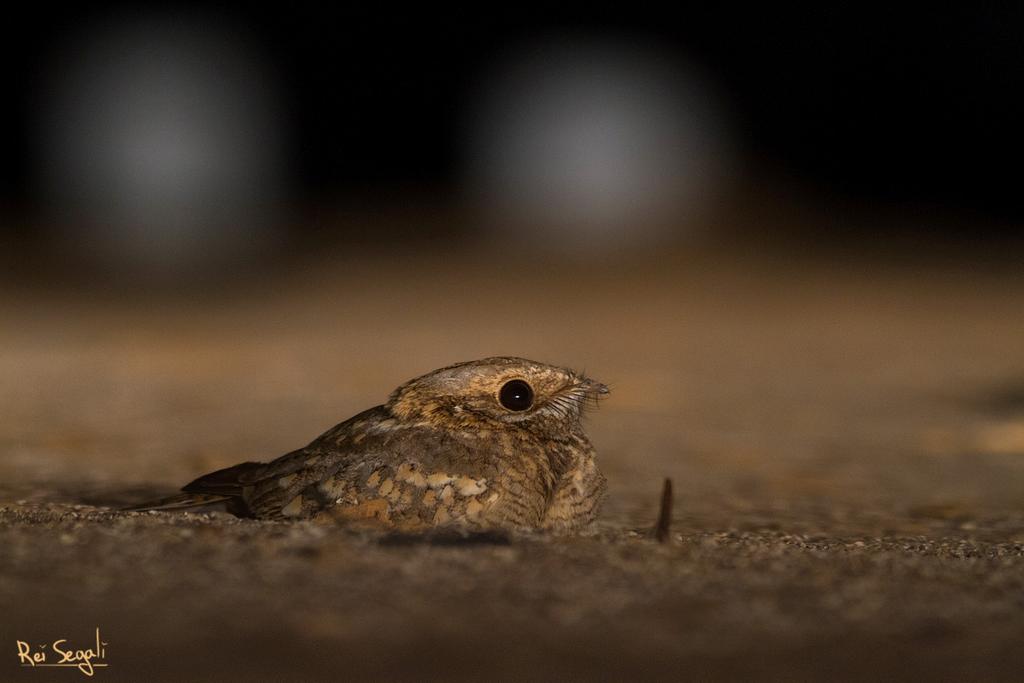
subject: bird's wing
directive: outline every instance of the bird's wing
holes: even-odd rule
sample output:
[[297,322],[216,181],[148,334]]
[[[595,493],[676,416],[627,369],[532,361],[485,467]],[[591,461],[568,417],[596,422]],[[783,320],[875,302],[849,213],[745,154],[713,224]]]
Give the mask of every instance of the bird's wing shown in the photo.
[[[377,406],[361,413],[335,426],[305,447],[282,456],[258,469],[243,472],[239,478],[240,494],[247,507],[254,516],[262,518],[305,516],[311,513],[315,501],[307,497],[304,509],[296,509],[295,502],[301,492],[329,479],[341,470],[360,460],[366,452],[378,443],[387,430],[380,427],[395,422],[390,412],[385,406]],[[326,504],[327,499],[315,502],[316,508]]]
[[186,509],[226,502],[232,512],[245,516],[266,517],[279,517],[283,506],[295,496],[296,492],[325,477],[344,464],[345,454],[342,450],[331,447],[335,440],[374,423],[382,418],[382,408],[378,407],[360,414],[337,425],[306,447],[287,453],[268,463],[245,462],[203,475],[182,487],[181,494],[133,506],[126,510],[171,510]]
[[[447,516],[458,519],[468,511],[480,511],[488,501],[499,478],[498,461],[483,441],[468,437],[463,438],[427,425],[404,422],[396,418],[387,408],[379,407],[356,416],[326,433],[301,451],[274,462],[258,473],[259,482],[247,484],[243,495],[255,516],[269,518],[311,517],[327,509],[345,518],[386,517],[393,525],[404,519],[411,523],[436,524]],[[474,501],[473,497],[486,491],[487,496]]]
[[246,476],[250,476],[264,469],[267,465],[255,462],[245,462],[204,475],[194,480],[181,488],[182,492],[187,493],[218,495],[229,497],[240,497],[242,493],[242,482]]
[[[337,425],[307,446],[284,455],[268,463],[244,463],[202,476],[184,487],[182,495],[164,501],[157,509],[178,509],[217,500],[227,502],[234,513],[266,519],[309,517],[327,508],[336,509],[342,517],[383,516],[393,523],[402,520],[430,525],[471,516],[483,521],[505,477],[496,454],[474,438],[468,441],[425,425],[403,424],[381,405]],[[542,510],[528,510],[531,523],[538,521]],[[544,492],[527,497],[542,505]]]
[[[495,449],[495,444],[482,435],[449,432],[426,425],[401,423],[386,419],[364,432],[357,432],[336,447],[345,452],[344,465],[315,486],[296,492],[296,499],[290,502],[293,511],[307,516],[328,509],[330,514],[342,519],[363,519],[371,517],[393,528],[410,530],[466,522],[468,526],[488,526],[496,505],[518,504],[510,493],[498,502],[508,478],[502,470],[507,463]],[[538,503],[543,503],[543,494],[536,497]],[[539,518],[540,508],[532,516]]]

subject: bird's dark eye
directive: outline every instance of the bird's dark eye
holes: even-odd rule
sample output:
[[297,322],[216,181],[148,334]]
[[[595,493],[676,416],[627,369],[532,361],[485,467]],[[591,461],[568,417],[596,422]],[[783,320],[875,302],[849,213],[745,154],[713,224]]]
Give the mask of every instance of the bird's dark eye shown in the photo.
[[503,385],[499,392],[499,400],[502,406],[512,411],[523,411],[529,409],[533,403],[534,393],[532,389],[528,383],[522,380],[510,380]]

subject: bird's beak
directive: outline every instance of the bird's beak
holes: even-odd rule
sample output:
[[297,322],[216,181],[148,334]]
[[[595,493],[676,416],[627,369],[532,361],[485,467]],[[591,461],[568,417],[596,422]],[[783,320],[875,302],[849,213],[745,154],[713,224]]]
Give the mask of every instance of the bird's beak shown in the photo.
[[589,394],[595,398],[609,394],[610,390],[608,386],[602,383],[589,379],[584,379],[580,384],[587,392]]

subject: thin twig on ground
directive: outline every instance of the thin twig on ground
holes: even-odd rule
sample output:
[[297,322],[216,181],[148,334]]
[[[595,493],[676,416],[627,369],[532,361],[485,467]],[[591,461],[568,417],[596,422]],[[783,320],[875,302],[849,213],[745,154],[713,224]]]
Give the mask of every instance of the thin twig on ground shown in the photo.
[[672,483],[671,478],[665,478],[661,495],[659,515],[655,528],[655,537],[659,543],[664,543],[668,541],[672,517],[673,500]]

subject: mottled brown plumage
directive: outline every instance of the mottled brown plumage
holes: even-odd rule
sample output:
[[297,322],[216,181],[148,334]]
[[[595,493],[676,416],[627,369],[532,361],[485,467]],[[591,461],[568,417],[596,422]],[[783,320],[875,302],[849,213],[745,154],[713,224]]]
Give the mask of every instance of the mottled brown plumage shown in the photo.
[[178,509],[223,502],[238,515],[272,519],[333,518],[345,520],[370,520],[396,529],[411,530],[450,525],[473,529],[542,529],[563,532],[578,530],[595,519],[606,484],[595,463],[594,451],[580,424],[584,408],[608,392],[607,387],[570,370],[514,357],[496,357],[449,366],[409,381],[394,391],[386,404],[369,409],[333,427],[304,448],[288,453],[269,463],[245,463],[200,477],[183,488],[182,495],[137,509]]

